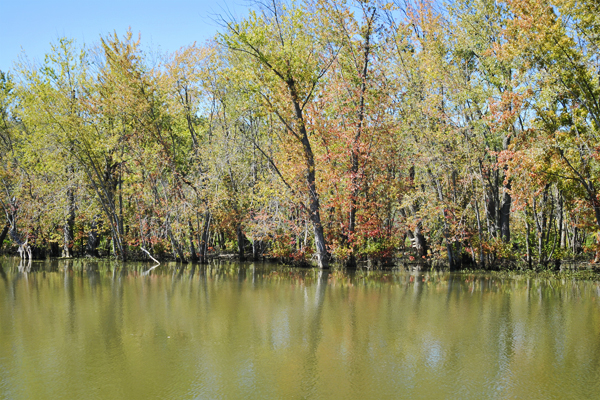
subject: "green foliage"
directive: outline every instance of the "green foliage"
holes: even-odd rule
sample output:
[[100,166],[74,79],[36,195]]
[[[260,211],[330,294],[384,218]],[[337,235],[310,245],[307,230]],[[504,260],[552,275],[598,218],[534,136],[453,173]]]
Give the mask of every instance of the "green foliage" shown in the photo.
[[397,254],[420,261],[457,265],[465,261],[487,268],[508,264],[551,266],[556,260],[577,257],[600,260],[600,193],[600,85],[597,69],[600,22],[596,3],[561,0],[551,4],[528,1],[458,0],[441,10],[426,2],[398,8],[390,3],[325,1],[274,3],[237,21],[225,21],[213,44],[186,47],[151,61],[132,32],[103,36],[97,46],[81,47],[67,38],[53,44],[40,66],[24,61],[14,76],[0,72],[0,199],[8,222],[35,244],[60,243],[62,247],[85,246],[94,223],[102,248],[113,248],[121,259],[144,250],[185,260],[223,246],[229,251],[236,250],[239,239],[252,244],[256,254],[306,262],[329,255],[351,266],[355,260],[388,259]]

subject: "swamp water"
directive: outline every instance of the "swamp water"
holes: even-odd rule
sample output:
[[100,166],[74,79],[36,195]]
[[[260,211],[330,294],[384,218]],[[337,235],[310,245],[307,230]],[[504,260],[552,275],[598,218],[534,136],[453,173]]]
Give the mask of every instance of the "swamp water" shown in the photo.
[[295,398],[374,399],[567,399],[600,398],[600,287],[597,282],[568,279],[522,277],[503,278],[498,275],[361,271],[346,273],[282,268],[271,264],[227,263],[201,267],[166,265],[147,272],[148,264],[77,261],[34,262],[30,269],[19,267],[18,260],[0,259],[0,399],[282,399]]

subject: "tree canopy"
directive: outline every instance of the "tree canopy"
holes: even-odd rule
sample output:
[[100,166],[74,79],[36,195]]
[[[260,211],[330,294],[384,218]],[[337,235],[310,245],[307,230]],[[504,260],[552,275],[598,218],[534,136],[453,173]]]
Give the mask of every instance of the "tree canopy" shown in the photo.
[[215,252],[235,252],[241,259],[266,257],[327,267],[331,261],[354,268],[360,261],[385,262],[399,260],[459,267],[552,266],[571,258],[600,261],[600,69],[599,50],[600,10],[595,2],[507,0],[457,0],[450,3],[319,0],[291,2],[265,2],[243,19],[223,18],[215,39],[203,45],[194,45],[157,57],[144,51],[132,32],[108,34],[89,47],[65,38],[56,41],[40,65],[21,60],[12,73],[0,73],[0,201],[7,220],[2,237],[26,238],[37,256],[113,255],[123,260],[143,255],[141,248],[157,256],[204,263]]

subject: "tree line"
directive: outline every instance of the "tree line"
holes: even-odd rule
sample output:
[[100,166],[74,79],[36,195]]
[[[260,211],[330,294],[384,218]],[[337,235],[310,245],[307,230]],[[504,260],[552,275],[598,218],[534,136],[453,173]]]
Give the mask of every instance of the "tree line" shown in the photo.
[[204,262],[215,252],[236,251],[240,259],[266,257],[327,267],[332,261],[352,268],[365,259],[386,262],[402,257],[417,262],[459,267],[495,268],[503,266],[549,267],[571,258],[600,261],[600,51],[600,6],[593,1],[459,0],[443,4],[428,1],[384,3],[372,0],[331,0],[283,2],[262,2],[243,19],[221,17],[219,33],[205,45],[190,45],[168,55],[146,50],[132,33],[103,35],[98,43],[88,47],[63,37],[54,44],[41,63],[20,58],[12,72],[0,72],[0,202],[7,220],[0,238],[7,248],[28,243],[36,256],[112,255],[123,260],[142,255],[141,250],[182,261]]

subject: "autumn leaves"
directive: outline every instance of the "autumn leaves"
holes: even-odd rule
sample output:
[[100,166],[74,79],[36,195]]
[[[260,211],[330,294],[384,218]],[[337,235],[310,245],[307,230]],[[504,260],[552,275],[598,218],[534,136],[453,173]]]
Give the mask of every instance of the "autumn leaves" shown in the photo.
[[365,258],[388,260],[398,256],[459,267],[468,263],[487,268],[501,264],[545,265],[595,247],[593,235],[600,228],[600,209],[598,195],[599,153],[598,14],[578,3],[563,0],[552,4],[524,1],[457,1],[442,9],[440,5],[424,2],[401,6],[371,2],[344,3],[333,0],[314,3],[269,3],[240,21],[225,20],[215,42],[151,60],[131,34],[105,36],[99,45],[83,50],[65,39],[56,45],[41,66],[22,65],[12,80],[3,77],[2,106],[3,201],[7,215],[15,211],[8,206],[12,198],[19,200],[19,227],[37,247],[60,241],[69,252],[84,248],[93,220],[101,234],[100,247],[124,259],[144,248],[185,260],[205,259],[210,250],[238,251],[241,257],[277,256],[290,260],[313,260],[323,268],[332,260],[352,267]]

